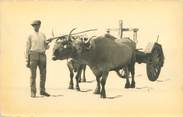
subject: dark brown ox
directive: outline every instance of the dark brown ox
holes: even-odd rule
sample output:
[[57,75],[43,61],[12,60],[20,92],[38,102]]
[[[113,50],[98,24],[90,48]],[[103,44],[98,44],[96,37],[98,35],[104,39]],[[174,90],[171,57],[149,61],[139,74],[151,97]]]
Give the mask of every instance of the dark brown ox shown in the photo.
[[[126,77],[126,81],[125,88],[134,88],[135,86],[134,74],[135,74],[134,70],[135,60],[135,55],[136,43],[129,39],[115,39],[115,40],[105,37],[97,37],[86,42],[82,40],[78,39],[74,40],[70,36],[73,30],[72,30],[69,35],[67,40],[65,40],[65,44],[62,46],[57,47],[53,53],[54,57],[61,60],[69,58],[72,58],[76,60],[81,64],[85,64],[88,65],[96,77],[97,82],[97,86],[95,92],[93,93],[97,94],[101,94],[101,98],[106,98],[106,95],[105,86],[109,71],[118,71],[123,68],[127,74]],[[128,78],[130,70],[132,77],[132,81],[130,85],[129,76]],[[101,84],[102,88],[101,90],[100,86]]]
[[[74,59],[67,59],[67,66],[69,70],[70,74],[70,80],[69,87],[67,88],[72,89],[74,89],[74,85],[73,80],[74,75],[75,75],[76,83],[76,88],[79,92],[80,91],[79,82],[86,82],[86,75],[85,77],[86,66],[85,64],[81,64]],[[58,47],[65,48],[64,46],[66,43],[65,44],[66,40],[64,40],[68,37],[65,36],[63,37],[60,38],[62,39],[57,39],[54,46],[53,51],[55,52]],[[51,58],[54,60],[57,60],[57,58],[55,57]]]
[[[80,86],[79,88],[78,82],[86,82],[86,78],[85,74],[86,66],[85,64],[80,64],[77,60],[73,59],[68,59],[67,64],[68,68],[70,72],[70,78],[69,89],[74,89],[74,88],[73,84],[74,85],[73,81],[74,73],[76,73],[75,77],[76,79],[77,84],[76,82],[76,88],[79,92],[80,90]],[[82,77],[80,76],[83,75]]]

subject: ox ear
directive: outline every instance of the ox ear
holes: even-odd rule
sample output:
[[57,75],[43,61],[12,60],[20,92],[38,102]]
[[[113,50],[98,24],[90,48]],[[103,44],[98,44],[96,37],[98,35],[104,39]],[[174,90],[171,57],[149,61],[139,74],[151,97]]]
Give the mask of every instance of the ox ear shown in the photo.
[[62,40],[61,39],[57,39],[55,42],[57,44],[62,42]]
[[95,47],[95,45],[94,41],[91,40],[97,36],[92,36],[92,37],[88,39],[86,37],[84,41],[85,42],[85,46],[87,49],[88,50],[92,48],[93,47]]
[[56,42],[58,42],[62,40],[65,40],[67,38],[64,36],[60,36],[62,37],[58,37],[56,40]]

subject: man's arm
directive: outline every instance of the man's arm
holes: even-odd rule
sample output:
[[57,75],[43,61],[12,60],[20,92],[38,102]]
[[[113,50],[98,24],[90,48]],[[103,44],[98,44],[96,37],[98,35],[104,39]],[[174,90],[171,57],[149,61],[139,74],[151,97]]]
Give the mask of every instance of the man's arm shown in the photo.
[[27,41],[26,44],[26,56],[25,54],[26,60],[26,66],[29,67],[30,67],[30,56],[31,42],[31,36],[29,36]]
[[51,42],[46,40],[46,36],[44,34],[45,44],[45,49],[49,49],[50,45],[49,47],[49,44]]

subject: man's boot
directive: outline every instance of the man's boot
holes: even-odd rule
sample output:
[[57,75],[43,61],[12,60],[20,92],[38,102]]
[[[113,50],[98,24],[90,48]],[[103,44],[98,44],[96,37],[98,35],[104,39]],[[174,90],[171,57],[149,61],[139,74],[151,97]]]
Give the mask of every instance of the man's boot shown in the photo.
[[51,95],[46,92],[45,91],[41,91],[40,94],[41,95],[49,97]]

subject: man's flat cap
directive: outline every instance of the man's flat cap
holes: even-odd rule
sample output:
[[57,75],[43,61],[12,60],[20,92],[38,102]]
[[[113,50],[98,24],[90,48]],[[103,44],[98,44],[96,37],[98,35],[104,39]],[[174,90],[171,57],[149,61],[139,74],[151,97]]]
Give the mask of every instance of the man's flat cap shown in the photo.
[[39,20],[35,20],[30,24],[33,25],[40,25],[41,23],[41,21]]

